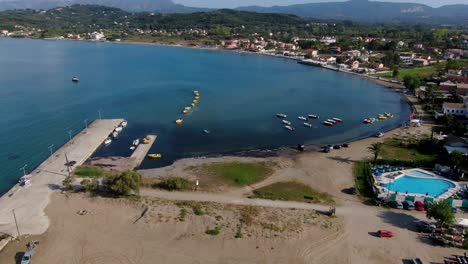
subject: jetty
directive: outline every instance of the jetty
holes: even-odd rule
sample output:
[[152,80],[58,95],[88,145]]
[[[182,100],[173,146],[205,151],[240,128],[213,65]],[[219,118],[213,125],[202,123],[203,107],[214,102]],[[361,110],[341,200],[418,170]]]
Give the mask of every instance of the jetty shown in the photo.
[[139,167],[147,155],[149,151],[157,139],[157,135],[147,135],[146,138],[149,139],[148,143],[140,143],[136,148],[130,157],[110,156],[112,157],[99,157],[92,159],[89,163],[90,165],[102,167],[103,169],[113,171],[111,170],[117,171],[121,171],[132,170]]
[[[67,160],[77,162],[70,168],[70,172],[75,167],[83,164],[96,150],[112,132],[112,131],[124,121],[124,119],[102,119],[93,122],[64,145],[57,150],[31,173],[31,186],[22,186],[16,185],[0,198],[0,232],[8,234],[14,237],[18,235],[29,234],[33,235],[45,233],[49,225],[49,220],[44,211],[49,202],[49,196],[53,191],[61,188],[62,182],[69,173],[67,166],[66,167]],[[15,216],[18,226],[18,230],[15,223]]]

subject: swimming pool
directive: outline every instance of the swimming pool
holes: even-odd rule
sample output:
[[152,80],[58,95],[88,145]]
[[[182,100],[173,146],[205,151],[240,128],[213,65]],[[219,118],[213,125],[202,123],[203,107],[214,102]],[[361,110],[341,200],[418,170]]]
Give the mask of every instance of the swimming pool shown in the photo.
[[423,171],[422,170],[414,169],[415,170],[410,170],[409,173],[414,176],[423,177],[434,177],[434,175]]
[[383,185],[389,190],[394,192],[405,193],[407,192],[413,194],[429,195],[430,196],[437,197],[447,192],[451,188],[453,188],[457,185],[447,180],[431,177],[433,178],[422,178],[405,175],[398,178],[393,182],[385,184]]

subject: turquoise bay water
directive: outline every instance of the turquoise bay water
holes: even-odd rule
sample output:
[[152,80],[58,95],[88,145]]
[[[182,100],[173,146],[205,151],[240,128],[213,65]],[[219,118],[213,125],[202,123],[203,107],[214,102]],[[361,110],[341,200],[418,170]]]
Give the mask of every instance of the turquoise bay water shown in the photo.
[[[258,148],[272,148],[300,143],[317,144],[343,142],[371,135],[378,131],[390,129],[404,122],[409,116],[409,106],[400,100],[399,95],[392,91],[362,79],[345,74],[299,64],[291,60],[228,52],[142,45],[15,39],[0,39],[0,193],[8,189],[23,173],[18,169],[27,163],[30,171],[48,156],[48,146],[52,144],[57,148],[68,140],[68,130],[74,134],[83,128],[85,119],[91,121],[97,118],[99,108],[104,118],[126,118],[130,122],[119,139],[97,151],[97,156],[118,155],[130,155],[129,147],[132,140],[150,133],[158,135],[158,140],[150,152],[163,154],[163,160],[145,160],[141,167],[155,167],[169,164],[176,159],[185,157]],[[317,128],[304,128],[297,115],[317,114],[324,118],[339,117],[345,122],[335,127],[326,127],[316,120],[310,121]],[[174,121],[182,116],[181,111],[193,100],[193,90],[200,90],[201,98],[197,106],[184,120],[183,126],[176,126]],[[370,125],[362,125],[361,119],[385,112],[395,113],[396,118]],[[296,128],[294,132],[287,131],[274,115],[279,112],[285,113]],[[72,83],[71,79],[75,74],[80,77],[80,83]],[[211,135],[202,134],[203,129],[211,130]]]
[[425,195],[426,193],[431,196],[436,197],[444,193],[449,189],[455,187],[455,185],[447,180],[435,178],[426,178],[414,177],[405,175],[395,180],[393,183],[385,184],[385,187],[394,192],[405,193],[405,192]]

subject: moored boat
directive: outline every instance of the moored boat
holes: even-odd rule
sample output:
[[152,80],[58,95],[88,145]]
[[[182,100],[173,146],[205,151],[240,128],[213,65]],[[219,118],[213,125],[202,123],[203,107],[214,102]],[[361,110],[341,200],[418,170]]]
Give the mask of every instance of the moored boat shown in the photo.
[[331,119],[337,122],[343,122],[343,120],[339,118],[333,118]]
[[302,124],[306,127],[312,128],[312,124],[305,122]]
[[291,124],[292,123],[286,120],[282,120],[282,124],[283,123],[286,125],[290,126]]
[[288,129],[288,130],[292,131],[295,129],[293,127],[289,125],[285,125],[284,128]]
[[182,113],[184,114],[188,114],[189,112],[189,111],[184,109]]
[[72,79],[72,82],[79,82],[79,78],[76,76],[75,75]]
[[311,114],[307,116],[310,118],[313,119],[319,119],[319,117],[320,116]]
[[378,118],[380,120],[386,120],[387,118],[387,117],[383,115],[379,115]]
[[120,125],[122,127],[126,127],[128,123],[125,119]]
[[148,154],[148,157],[153,159],[157,159],[162,158],[162,154]]
[[368,124],[372,123],[371,122],[371,120],[367,118],[365,119],[363,119],[363,123]]
[[133,139],[132,145],[137,146],[139,145],[140,141],[139,139],[135,139],[134,141]]
[[330,123],[335,124],[338,122],[332,119],[327,119],[326,121]]
[[182,119],[178,119],[174,122],[178,125],[179,125],[183,123],[183,120]]
[[118,137],[119,133],[115,131],[113,132],[111,133],[113,134],[111,134],[114,139]]
[[114,131],[117,132],[121,132],[123,129],[123,127],[119,126],[117,127],[116,127]]
[[327,121],[323,121],[323,124],[329,126],[333,126],[334,124],[334,123]]
[[303,121],[307,121],[307,118],[303,116],[298,116],[298,119]]
[[287,118],[287,115],[285,114],[279,113],[275,115],[279,118]]
[[111,138],[107,138],[104,142],[105,145],[109,145],[112,141],[112,139]]

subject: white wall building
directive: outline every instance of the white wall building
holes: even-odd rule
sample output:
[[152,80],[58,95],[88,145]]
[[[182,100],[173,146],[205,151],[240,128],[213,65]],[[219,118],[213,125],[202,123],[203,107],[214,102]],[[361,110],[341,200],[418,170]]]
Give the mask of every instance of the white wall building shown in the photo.
[[443,113],[447,115],[465,116],[468,117],[468,112],[467,105],[463,103],[449,103],[447,102],[443,104]]
[[91,33],[90,37],[92,38],[90,39],[97,40],[103,40],[105,39],[105,35],[101,32],[94,32],[92,33]]

